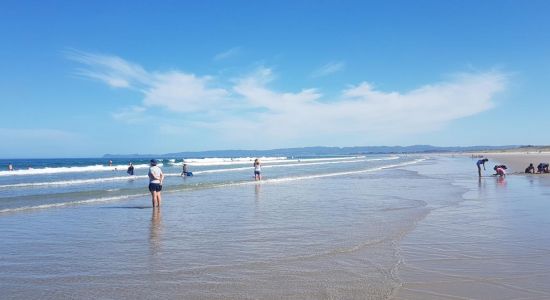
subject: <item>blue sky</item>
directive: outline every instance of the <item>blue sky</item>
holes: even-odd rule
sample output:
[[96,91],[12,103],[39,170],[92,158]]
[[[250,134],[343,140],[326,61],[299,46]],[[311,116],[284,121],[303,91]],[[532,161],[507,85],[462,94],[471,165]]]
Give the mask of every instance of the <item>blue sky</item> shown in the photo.
[[285,147],[322,146],[408,145],[412,144],[465,145],[548,144],[550,75],[550,1],[195,1],[3,1],[0,10],[0,98],[4,114],[0,121],[0,157],[72,157],[97,156],[107,153],[155,153],[223,149],[265,149]]

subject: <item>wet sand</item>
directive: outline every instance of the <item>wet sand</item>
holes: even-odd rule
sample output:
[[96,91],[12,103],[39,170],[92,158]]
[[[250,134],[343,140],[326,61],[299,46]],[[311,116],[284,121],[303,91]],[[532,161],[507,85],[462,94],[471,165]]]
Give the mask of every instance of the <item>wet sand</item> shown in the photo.
[[481,153],[478,155],[483,155],[489,159],[489,162],[486,163],[486,168],[491,171],[493,166],[498,163],[504,164],[509,168],[509,172],[518,173],[524,173],[525,169],[532,163],[536,169],[537,165],[542,162],[546,163],[550,163],[550,153],[546,152],[541,153],[537,152],[512,152],[508,153],[489,152],[485,153]]
[[470,158],[451,158],[439,157],[421,164],[369,173],[277,183],[217,188],[180,193],[165,193],[161,210],[153,210],[147,197],[113,203],[74,206],[0,215],[0,293],[3,299],[260,299],[550,299],[550,233],[548,176],[478,177]]
[[[550,177],[540,176],[509,176],[505,178],[485,177],[477,180],[474,169],[471,176],[460,176],[456,183],[471,188],[464,196],[466,200],[456,205],[444,206],[435,209],[401,242],[401,251],[403,262],[399,269],[402,286],[395,295],[396,299],[550,299],[550,235],[548,231],[550,224],[548,215],[550,211],[549,190]],[[442,176],[443,170],[431,171]],[[509,159],[501,162],[510,163]]]

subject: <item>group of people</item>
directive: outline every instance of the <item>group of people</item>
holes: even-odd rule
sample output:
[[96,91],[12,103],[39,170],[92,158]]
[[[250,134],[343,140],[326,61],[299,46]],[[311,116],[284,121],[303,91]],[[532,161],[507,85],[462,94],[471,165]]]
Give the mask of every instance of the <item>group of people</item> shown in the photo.
[[[541,163],[543,162],[539,163],[535,172],[535,168],[533,164],[534,163],[530,163],[528,167],[525,169],[525,173],[534,174],[550,173],[549,167],[549,163]],[[507,167],[504,165],[495,165],[493,169],[495,170],[495,175],[501,176],[505,176],[506,174]],[[484,171],[485,169],[485,164],[488,160],[487,158],[483,158],[483,159],[478,160],[476,164],[478,169],[478,174],[480,178],[481,176],[481,168],[482,166]]]
[[[539,163],[537,167],[537,169],[536,173],[550,173],[549,168],[549,164],[547,163]],[[525,173],[529,173],[533,174],[535,173],[535,169],[533,164],[532,163],[525,169]]]
[[[164,175],[156,160],[153,158],[150,162],[150,166],[148,174],[149,180],[149,184],[148,188],[151,193],[152,197],[152,207],[160,207],[161,201],[161,194]],[[259,159],[255,159],[253,164],[255,181],[261,180],[261,164]],[[192,172],[188,172],[187,166],[184,162],[182,171],[181,176],[193,176]],[[131,162],[127,172],[130,174],[130,167],[133,176],[133,166]]]
[[[8,163],[7,170],[10,171],[15,171],[15,168],[13,164],[12,163]],[[28,165],[27,168],[28,170],[32,170],[33,169],[31,165]]]
[[[492,175],[501,176],[501,177],[506,176],[506,174],[507,166],[505,165],[495,165],[493,169],[495,172],[496,173]],[[481,172],[481,167],[483,167],[483,170],[487,170],[485,168],[485,163],[489,161],[489,159],[485,158],[479,159],[476,163],[478,170],[478,176],[481,177],[482,177]]]

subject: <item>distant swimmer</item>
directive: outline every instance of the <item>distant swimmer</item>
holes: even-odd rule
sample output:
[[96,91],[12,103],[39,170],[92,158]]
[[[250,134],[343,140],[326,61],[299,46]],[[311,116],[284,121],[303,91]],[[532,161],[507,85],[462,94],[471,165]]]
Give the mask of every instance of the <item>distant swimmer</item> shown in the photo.
[[483,165],[483,170],[485,170],[485,164],[488,160],[489,159],[486,158],[478,160],[476,164],[478,169],[478,174],[480,178],[481,176],[481,165]]
[[134,167],[132,163],[131,161],[127,170],[127,173],[130,175],[134,175]]
[[149,186],[149,190],[152,196],[152,203],[153,207],[160,207],[161,201],[161,193],[164,176],[161,169],[157,165],[157,161],[153,159],[150,162],[151,167],[149,169],[148,176],[150,181]]
[[533,164],[532,163],[525,169],[525,173],[530,173],[534,174],[535,173],[535,169]]
[[112,162],[113,164],[112,160],[109,160],[109,166],[112,166]]
[[255,179],[256,181],[261,180],[261,164],[259,160],[259,159],[256,158],[253,165],[254,167],[254,171]]
[[11,162],[10,164],[9,162],[8,167],[8,171],[14,171],[14,168]]
[[181,176],[185,176],[183,177],[189,176],[193,176],[193,173],[188,171],[187,164],[184,163],[182,169],[182,171]]

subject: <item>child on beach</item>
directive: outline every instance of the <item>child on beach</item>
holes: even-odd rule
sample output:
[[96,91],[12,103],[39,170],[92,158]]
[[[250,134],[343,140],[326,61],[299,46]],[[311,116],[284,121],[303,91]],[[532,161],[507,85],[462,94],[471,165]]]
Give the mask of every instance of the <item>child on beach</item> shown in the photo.
[[547,163],[539,163],[539,165],[537,167],[537,173],[549,173],[549,164]]
[[253,165],[254,167],[255,182],[256,181],[261,180],[261,165],[259,159],[256,158]]
[[504,165],[497,165],[493,167],[496,173],[493,175],[497,175],[501,177],[502,177],[506,175],[506,171],[507,167]]
[[479,166],[483,165],[483,170],[485,170],[485,162],[489,161],[488,160],[487,158],[483,158],[485,159],[478,160],[476,164],[478,169],[478,174],[480,178],[481,176],[481,167]]
[[525,173],[530,173],[534,174],[535,172],[534,166],[532,163],[525,169]]
[[153,207],[160,207],[161,201],[161,193],[164,176],[161,169],[157,165],[157,161],[153,159],[149,162],[151,166],[149,170],[148,175],[150,181],[149,186],[149,190],[152,196],[152,203]]

